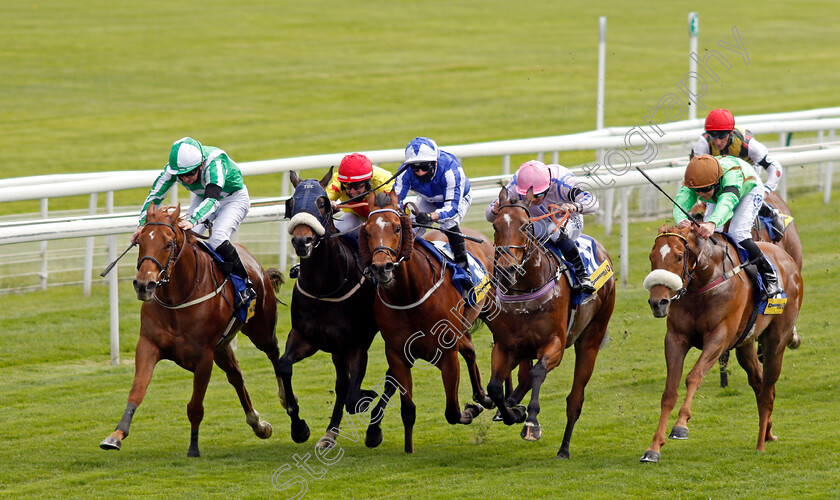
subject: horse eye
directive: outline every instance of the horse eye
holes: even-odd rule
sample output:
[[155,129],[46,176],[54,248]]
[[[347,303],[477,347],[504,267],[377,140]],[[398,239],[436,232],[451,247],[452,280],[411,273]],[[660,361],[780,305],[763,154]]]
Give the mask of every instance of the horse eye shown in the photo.
[[683,257],[683,255],[681,254],[677,256],[677,262],[678,262],[682,261]]
[[396,226],[395,229],[395,233],[398,234],[401,232],[401,228],[400,226]]

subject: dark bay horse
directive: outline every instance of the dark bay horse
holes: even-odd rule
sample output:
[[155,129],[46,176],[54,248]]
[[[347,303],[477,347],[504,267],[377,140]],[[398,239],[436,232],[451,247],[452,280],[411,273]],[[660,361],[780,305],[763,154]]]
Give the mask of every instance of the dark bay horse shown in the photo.
[[[661,400],[661,413],[658,426],[651,445],[641,458],[641,462],[657,462],[666,437],[665,433],[670,413],[675,405],[685,357],[691,346],[703,351],[686,378],[686,396],[670,435],[673,439],[688,439],[687,423],[691,416],[691,404],[704,376],[724,351],[734,347],[738,361],[748,374],[748,380],[755,393],[759,412],[759,431],[756,449],[763,452],[766,441],[773,441],[771,414],[775,397],[775,385],[780,373],[784,351],[793,336],[793,328],[803,299],[803,284],[800,272],[794,260],[780,247],[762,242],[756,243],[779,270],[779,283],[787,295],[787,303],[780,315],[757,315],[752,331],[742,334],[753,313],[754,284],[740,272],[725,279],[723,275],[740,264],[735,248],[719,235],[712,235],[717,244],[710,244],[691,229],[661,226],[649,257],[652,271],[645,280],[645,286],[650,292],[649,304],[655,317],[667,317],[667,331],[665,337],[667,380]],[[763,366],[758,360],[755,339],[759,337],[764,347]]]
[[[375,286],[364,277],[357,251],[344,239],[336,236],[330,206],[325,190],[333,176],[331,168],[319,182],[313,179],[302,181],[295,172],[291,172],[291,181],[296,189],[289,212],[293,248],[300,259],[300,273],[293,292],[291,311],[292,326],[286,342],[285,352],[280,360],[282,402],[292,420],[291,434],[294,441],[300,443],[308,439],[310,431],[305,421],[299,418],[300,409],[292,388],[292,365],[320,350],[330,353],[336,371],[335,394],[336,399],[326,434],[319,442],[319,446],[327,448],[333,445],[345,406],[349,414],[365,411],[375,393],[359,389],[366,371],[370,345],[378,330],[373,311]],[[311,192],[312,196],[300,196]]]
[[99,445],[105,450],[120,449],[122,441],[129,433],[129,427],[136,408],[142,403],[155,366],[162,359],[167,359],[194,373],[192,398],[186,408],[191,426],[191,436],[188,457],[199,457],[198,433],[204,412],[203,402],[214,362],[224,371],[237,393],[249,424],[257,436],[263,439],[270,437],[272,429],[269,423],[261,419],[252,404],[230,342],[240,329],[271,361],[279,378],[279,350],[275,332],[277,302],[274,293],[283,281],[283,275],[276,269],[263,270],[254,257],[243,247],[237,245],[238,253],[252,280],[257,293],[254,316],[244,325],[234,317],[233,305],[236,295],[231,282],[222,275],[209,255],[197,247],[195,237],[177,226],[180,215],[180,205],[171,212],[172,206],[156,210],[151,204],[147,211],[147,222],[138,239],[139,246],[138,269],[134,284],[138,299],[142,301],[140,334],[135,355],[135,375],[125,412],[115,431]]
[[[401,399],[401,415],[405,433],[404,451],[413,454],[413,428],[416,417],[416,408],[413,402],[411,369],[419,358],[441,369],[446,400],[445,417],[449,424],[469,424],[483,409],[470,403],[461,411],[458,396],[460,373],[458,353],[466,360],[475,401],[487,408],[494,407],[482,388],[469,328],[477,318],[488,298],[484,297],[474,307],[466,304],[452,282],[452,270],[445,266],[424,247],[414,241],[410,217],[399,209],[396,195],[392,192],[374,205],[374,198],[371,194],[368,199],[371,209],[370,217],[360,232],[360,250],[378,284],[374,310],[385,344],[389,380],[377,405],[371,414],[373,418],[366,435],[366,446],[377,447],[382,441],[381,416],[389,399],[399,387]],[[492,272],[493,247],[488,239],[476,231],[464,231],[470,236],[480,239],[480,243],[467,240],[467,247],[470,253],[481,261],[488,273]],[[447,241],[438,230],[426,234],[425,239]]]
[[[548,372],[560,364],[565,350],[574,344],[576,356],[572,389],[567,398],[567,422],[558,458],[568,458],[571,435],[582,408],[585,387],[591,376],[615,304],[615,278],[610,278],[592,299],[578,307],[572,324],[571,292],[568,282],[558,273],[559,263],[553,253],[537,240],[528,208],[535,197],[530,189],[524,201],[509,201],[507,188],[501,188],[498,204],[498,214],[493,224],[496,250],[494,264],[497,293],[496,302],[486,320],[493,334],[492,373],[487,392],[496,405],[506,425],[524,421],[525,416],[518,407],[511,409],[528,391],[519,389],[505,400],[501,386],[516,365],[536,359],[537,363],[530,369],[530,389],[532,394],[521,436],[526,440],[537,440],[542,436],[537,416],[540,410],[539,392]],[[597,251],[600,261],[611,261],[603,246],[597,243]]]

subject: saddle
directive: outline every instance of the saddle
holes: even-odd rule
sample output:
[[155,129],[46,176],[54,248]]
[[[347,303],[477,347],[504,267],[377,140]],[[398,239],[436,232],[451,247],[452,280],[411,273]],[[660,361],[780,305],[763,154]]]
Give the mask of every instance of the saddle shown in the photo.
[[453,284],[470,307],[474,306],[482,300],[491,287],[490,276],[482,263],[467,251],[469,272],[458,266],[454,259],[454,255],[448,242],[440,241],[429,241],[422,238],[416,238],[415,241],[435,255],[441,263],[453,270]]
[[[203,241],[197,239],[196,246],[211,256],[219,271],[232,283],[237,294],[245,290],[246,284],[242,278],[231,272],[231,266]],[[237,319],[243,323],[247,323],[254,314],[256,301],[252,299],[249,303],[240,305],[235,312]]]

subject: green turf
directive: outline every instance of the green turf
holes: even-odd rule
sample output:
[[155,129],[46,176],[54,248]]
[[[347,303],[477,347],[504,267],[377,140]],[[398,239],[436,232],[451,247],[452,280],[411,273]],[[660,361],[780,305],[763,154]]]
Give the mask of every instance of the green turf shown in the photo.
[[[598,15],[608,15],[606,126],[636,125],[687,72],[686,13],[697,10],[701,20],[700,52],[715,48],[730,57],[732,69],[717,67],[719,80],[709,83],[703,109],[727,107],[738,115],[838,106],[836,1],[769,2],[733,7],[732,2],[635,2],[370,1],[134,2],[0,1],[0,177],[163,167],[171,142],[187,134],[228,151],[237,162],[356,150],[400,148],[416,135],[428,135],[443,145],[580,132],[595,127]],[[781,440],[756,454],[757,411],[743,372],[733,365],[730,389],[719,390],[711,377],[696,395],[689,442],[668,442],[659,465],[638,464],[654,432],[664,380],[663,321],[651,318],[641,286],[657,221],[631,224],[630,288],[621,290],[610,327],[611,345],[600,354],[567,462],[553,460],[562,438],[573,353],[547,378],[542,400],[543,440],[523,443],[517,426],[507,429],[484,414],[470,427],[449,427],[443,417],[443,392],[437,370],[414,370],[418,415],[414,456],[403,455],[398,404],[386,410],[384,443],[376,451],[342,438],[343,457],[316,480],[294,467],[294,456],[310,453],[332,406],[332,365],[323,353],[296,366],[297,391],[314,437],[305,445],[293,445],[268,361],[243,337],[237,353],[256,408],[275,426],[275,436],[260,442],[245,423],[234,392],[218,369],[209,387],[201,434],[202,458],[188,461],[190,375],[170,362],[160,363],[122,452],[102,452],[97,446],[120,419],[132,378],[140,309],[128,282],[120,285],[121,367],[108,366],[108,289],[97,285],[87,300],[75,286],[0,298],[0,495],[12,497],[286,497],[272,487],[272,474],[286,463],[293,466],[278,482],[302,473],[308,480],[308,497],[704,497],[838,498],[837,363],[838,223],[836,193],[828,208],[813,194],[790,199],[804,243],[806,296],[799,325],[803,347],[787,354],[778,387],[773,426]],[[731,40],[736,25],[750,58],[748,66],[715,43]],[[375,340],[366,385],[374,385],[385,371],[381,340]],[[279,194],[279,174],[248,183],[253,197]],[[466,161],[469,176],[499,173],[498,158]],[[484,329],[474,337],[486,384],[491,337]],[[588,232],[601,239],[618,265],[618,236],[591,225]],[[0,205],[2,213],[37,212],[38,201]],[[87,207],[87,197],[50,201],[50,209]],[[118,192],[117,205],[139,205],[145,192]],[[561,163],[572,165],[592,160],[592,152],[561,154]],[[288,312],[283,312],[278,330],[282,342],[288,329]]]
[[[824,234],[838,234],[840,225],[815,194],[791,199],[804,246],[805,303],[798,323],[803,346],[786,354],[772,420],[780,441],[768,444],[766,453],[754,452],[757,429],[756,403],[743,371],[732,362],[729,389],[718,389],[714,370],[695,397],[689,442],[667,442],[658,465],[638,463],[656,428],[665,369],[662,348],[665,321],[652,318],[640,283],[648,271],[647,256],[658,221],[631,223],[629,288],[619,290],[607,348],[601,352],[573,438],[570,461],[555,461],[565,422],[565,398],[570,387],[573,352],[548,377],[541,396],[543,440],[528,444],[519,438],[520,427],[491,422],[487,411],[469,427],[447,425],[443,417],[444,397],[437,369],[415,369],[416,453],[409,457],[402,452],[402,432],[397,401],[386,409],[383,444],[374,451],[351,439],[338,438],[343,454],[336,463],[323,467],[313,455],[313,444],[326,427],[333,400],[331,362],[323,352],[295,366],[295,387],[314,436],[304,445],[292,444],[286,416],[276,396],[276,384],[268,360],[240,335],[238,355],[255,407],[274,425],[275,436],[262,442],[247,427],[234,392],[217,368],[209,386],[201,432],[202,458],[186,459],[190,431],[185,409],[191,393],[191,375],[170,362],[160,363],[121,452],[102,452],[97,444],[112,431],[123,410],[133,374],[133,348],[137,338],[139,306],[127,282],[121,286],[121,366],[109,367],[107,289],[97,285],[91,298],[82,300],[79,289],[70,287],[1,298],[5,313],[0,321],[0,391],[3,403],[0,407],[0,494],[12,496],[65,497],[126,495],[192,497],[285,497],[272,486],[272,474],[286,463],[293,468],[278,475],[274,484],[282,484],[298,475],[306,478],[311,498],[540,496],[607,497],[835,497],[840,455],[836,425],[836,353],[840,348],[836,317],[837,244]],[[386,369],[381,339],[375,339],[365,386],[374,386]],[[482,328],[474,338],[485,383],[489,375],[490,332]],[[310,453],[309,464],[324,477],[315,479],[295,467],[294,456]],[[617,266],[617,236],[604,237],[602,228],[593,225],[589,230],[611,250]],[[288,310],[281,310],[278,332],[282,342],[289,327]],[[469,401],[469,384],[462,373],[461,402]],[[291,288],[287,285],[280,296],[288,301]],[[689,353],[689,363],[696,359],[698,351]]]

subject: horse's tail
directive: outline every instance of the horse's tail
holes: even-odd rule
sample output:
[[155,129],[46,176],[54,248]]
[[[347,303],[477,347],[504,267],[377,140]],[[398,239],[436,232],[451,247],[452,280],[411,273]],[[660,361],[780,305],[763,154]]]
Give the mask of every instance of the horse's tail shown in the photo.
[[[279,292],[280,286],[285,283],[285,277],[281,271],[275,268],[267,268],[266,272],[270,280],[275,293]],[[280,300],[275,297],[278,302],[282,303]]]
[[484,326],[484,321],[480,318],[476,318],[476,319],[469,328],[468,331],[468,335],[471,336],[483,326]]

